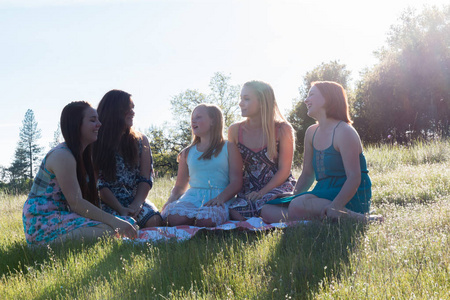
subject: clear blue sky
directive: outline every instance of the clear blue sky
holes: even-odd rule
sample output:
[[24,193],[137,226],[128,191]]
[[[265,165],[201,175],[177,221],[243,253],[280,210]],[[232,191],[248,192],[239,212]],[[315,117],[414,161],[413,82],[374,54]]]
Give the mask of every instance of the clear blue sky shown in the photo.
[[171,120],[170,98],[188,89],[195,89],[208,94],[208,82],[215,72],[222,72],[231,76],[233,85],[256,79],[269,82],[273,87],[280,106],[284,112],[291,107],[292,99],[298,97],[298,88],[305,73],[323,62],[337,60],[347,65],[355,81],[362,68],[372,66],[376,61],[372,53],[384,45],[390,27],[408,6],[421,9],[425,3],[443,5],[445,0],[347,1],[326,0],[322,1],[245,0],[235,1],[186,1],[156,0],[152,1],[76,0],[0,0],[0,86],[2,94],[0,102],[0,165],[9,166],[12,161],[22,120],[27,109],[32,109],[42,132],[41,144],[48,150],[63,107],[72,100],[87,100],[96,106],[103,95],[110,89],[122,89],[132,94],[136,107],[135,125],[139,130]]

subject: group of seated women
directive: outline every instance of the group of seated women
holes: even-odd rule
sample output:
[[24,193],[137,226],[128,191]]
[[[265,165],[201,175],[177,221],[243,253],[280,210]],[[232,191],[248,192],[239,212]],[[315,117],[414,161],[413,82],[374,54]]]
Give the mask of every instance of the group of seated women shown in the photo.
[[[368,221],[371,195],[371,184],[359,136],[351,124],[346,93],[340,83],[323,81],[314,82],[305,101],[309,116],[317,121],[306,130],[301,174],[296,182],[291,172],[294,150],[294,130],[280,112],[271,85],[260,81],[251,81],[244,84],[239,105],[244,120],[228,127],[228,141],[223,137],[224,123],[221,108],[211,104],[200,104],[193,111],[191,117],[192,143],[178,154],[178,172],[175,185],[161,211],[147,198],[153,184],[153,171],[152,156],[148,138],[133,129],[134,105],[130,94],[120,90],[113,90],[106,93],[95,110],[89,103],[82,101],[69,103],[62,111],[60,122],[64,142],[51,149],[43,160],[23,209],[23,222],[26,239],[29,244],[45,244],[72,239],[87,239],[110,235],[131,238],[137,237],[138,229],[148,227],[190,225],[205,227],[217,226],[229,220],[245,220],[252,217],[261,217],[265,222],[272,223],[328,217],[334,219],[345,217]],[[315,188],[309,189],[316,180]]]

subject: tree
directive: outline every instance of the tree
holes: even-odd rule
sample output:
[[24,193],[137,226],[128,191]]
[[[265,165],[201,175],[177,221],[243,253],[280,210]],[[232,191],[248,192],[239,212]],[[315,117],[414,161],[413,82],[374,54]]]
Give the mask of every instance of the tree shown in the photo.
[[209,103],[217,104],[221,109],[223,113],[224,118],[225,128],[228,128],[232,124],[238,120],[240,116],[239,112],[240,90],[240,85],[233,85],[229,84],[231,77],[227,76],[217,71],[211,79],[209,86],[211,90],[211,94],[207,98]]
[[13,178],[17,178],[28,177],[29,179],[33,179],[33,173],[36,168],[34,163],[39,159],[42,149],[37,142],[40,137],[41,139],[41,130],[37,128],[38,123],[35,119],[33,111],[29,108],[26,113],[20,129],[19,140],[15,153],[14,161],[10,169],[13,173]]
[[172,135],[174,139],[173,143],[183,148],[189,144],[191,140],[191,135],[190,122],[191,114],[193,110],[198,104],[206,102],[206,95],[201,93],[196,90],[190,90],[190,89],[177,95],[172,97],[171,101],[171,106],[172,114],[174,118],[175,122],[175,126],[173,129]]
[[173,117],[176,121],[175,132],[173,135],[178,145],[187,146],[191,141],[190,118],[193,110],[199,103],[209,103],[218,105],[223,113],[224,117],[225,129],[238,119],[239,101],[239,97],[240,87],[237,85],[230,85],[230,77],[218,72],[211,78],[209,85],[211,92],[208,96],[196,90],[189,89],[171,98],[171,109]]
[[354,107],[356,114],[355,125],[363,140],[373,142],[384,141],[388,136],[401,143],[407,142],[411,139],[420,137],[429,138],[438,135],[449,136],[450,101],[450,7],[448,4],[441,10],[435,7],[425,9],[419,14],[410,9],[406,10],[401,17],[398,24],[392,26],[388,36],[387,45],[379,50],[376,54],[379,61],[371,70],[366,70],[357,85],[356,100]]
[[60,122],[58,122],[57,128],[54,132],[53,139],[53,141],[49,144],[50,148],[53,148],[60,144],[62,141],[61,133]]
[[144,132],[149,139],[150,146],[152,152],[155,175],[159,177],[164,176],[167,174],[171,176],[176,176],[178,163],[177,162],[177,158],[178,154],[183,148],[179,145],[173,143],[172,132],[163,129],[168,127],[164,125],[161,127],[151,126]]
[[334,81],[340,83],[347,91],[350,78],[350,71],[347,70],[345,64],[341,64],[337,61],[331,61],[327,63],[323,63],[307,73],[303,78],[303,84],[299,89],[300,95],[300,99],[293,103],[293,108],[288,115],[288,120],[292,125],[296,133],[296,152],[295,159],[296,163],[300,163],[300,158],[303,153],[304,147],[304,138],[306,130],[309,126],[315,123],[315,120],[311,118],[307,115],[307,108],[304,101],[307,97],[312,82],[317,81]]

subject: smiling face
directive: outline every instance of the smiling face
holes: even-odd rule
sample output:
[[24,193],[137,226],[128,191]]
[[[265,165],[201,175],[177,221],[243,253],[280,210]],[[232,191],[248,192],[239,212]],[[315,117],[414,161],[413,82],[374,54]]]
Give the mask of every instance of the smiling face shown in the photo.
[[308,116],[313,117],[311,118],[317,119],[322,113],[325,114],[325,103],[326,105],[325,99],[322,95],[317,87],[313,86],[312,86],[309,92],[308,96],[305,101],[308,111]]
[[125,119],[124,117],[125,125],[129,128],[133,126],[133,120],[135,115],[134,108],[134,104],[130,97],[130,106],[129,110],[125,113]]
[[241,113],[242,117],[257,117],[261,115],[261,105],[259,100],[255,92],[251,87],[245,86],[242,88],[241,95],[241,100],[239,103],[239,105],[241,109]]
[[210,134],[210,130],[212,126],[212,119],[210,118],[206,107],[201,106],[196,108],[195,108],[192,114],[191,119],[191,125],[192,131],[195,136],[201,137]]
[[80,130],[81,132],[81,139],[82,143],[86,146],[96,141],[98,135],[98,131],[101,125],[100,121],[99,121],[97,112],[94,108],[90,107],[89,107],[84,110],[84,114]]

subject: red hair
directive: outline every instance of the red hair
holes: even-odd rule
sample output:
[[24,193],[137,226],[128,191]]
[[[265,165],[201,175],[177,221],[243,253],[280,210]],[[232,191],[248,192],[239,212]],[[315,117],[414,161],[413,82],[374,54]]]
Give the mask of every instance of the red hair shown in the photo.
[[318,89],[325,100],[325,109],[327,118],[332,118],[337,120],[341,120],[349,124],[352,124],[352,120],[350,119],[348,101],[346,93],[344,88],[339,83],[331,81],[316,81],[311,83],[311,86],[314,86]]

